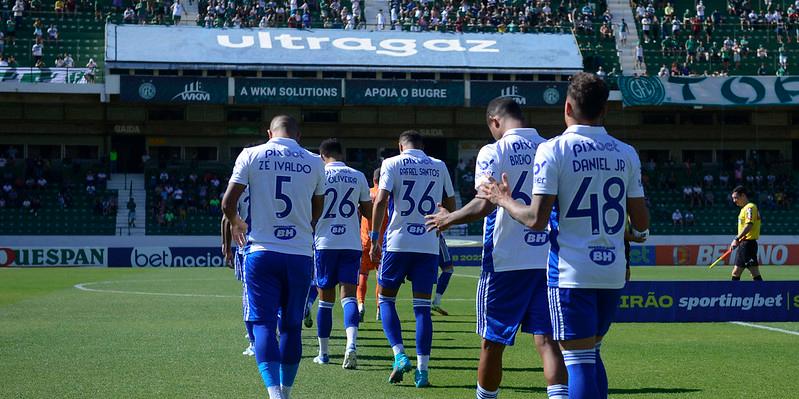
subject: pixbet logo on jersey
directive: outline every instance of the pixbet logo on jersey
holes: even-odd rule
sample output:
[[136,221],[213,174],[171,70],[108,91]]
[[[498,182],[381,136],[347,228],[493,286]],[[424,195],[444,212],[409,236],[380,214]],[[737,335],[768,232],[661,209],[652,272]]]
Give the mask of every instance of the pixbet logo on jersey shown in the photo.
[[220,267],[224,266],[224,260],[222,256],[218,255],[212,255],[209,249],[201,248],[193,249],[192,255],[183,255],[177,254],[173,255],[172,249],[168,247],[145,247],[143,248],[133,248],[131,252],[130,259],[131,265],[135,267]]

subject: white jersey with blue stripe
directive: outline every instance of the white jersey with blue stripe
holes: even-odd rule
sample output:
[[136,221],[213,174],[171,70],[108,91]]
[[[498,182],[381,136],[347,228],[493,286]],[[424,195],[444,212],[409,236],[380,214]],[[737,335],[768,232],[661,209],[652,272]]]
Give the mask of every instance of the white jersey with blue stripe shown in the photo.
[[640,162],[635,148],[608,135],[604,127],[594,126],[572,125],[561,135],[539,146],[535,160],[535,173],[533,194],[557,195],[550,221],[550,238],[551,246],[548,264],[548,283],[549,287],[574,288],[619,289],[625,285],[625,259],[623,238],[626,216],[626,198],[642,198],[645,194],[641,183]]
[[[484,271],[493,272],[546,268],[548,248],[548,233],[532,231],[512,218],[504,208],[498,208],[485,218],[484,225],[482,267]],[[482,148],[477,157],[475,176],[475,189],[492,177],[499,181],[503,173],[507,174],[513,198],[518,201],[530,206],[533,183],[533,165],[537,147],[546,140],[539,135],[535,129],[529,128],[507,130],[501,139]]]
[[323,214],[317,223],[315,238],[315,246],[316,250],[329,249],[345,249],[362,251],[362,246],[360,236],[360,216],[358,212],[360,202],[370,201],[369,185],[363,173],[347,166],[342,162],[332,162],[325,165],[325,202]]
[[383,160],[378,188],[390,192],[388,211],[389,222],[385,234],[384,249],[391,252],[409,252],[439,255],[439,246],[435,231],[427,232],[424,216],[436,212],[438,203],[454,195],[453,185],[446,165],[440,160],[427,156],[423,151],[415,149],[404,150],[400,155]]
[[311,225],[312,209],[312,196],[324,194],[324,166],[319,156],[304,149],[294,140],[287,138],[273,138],[264,144],[244,149],[237,159],[230,181],[249,186],[250,196],[250,230],[248,236],[251,251],[273,251],[286,254],[312,256],[313,235]]

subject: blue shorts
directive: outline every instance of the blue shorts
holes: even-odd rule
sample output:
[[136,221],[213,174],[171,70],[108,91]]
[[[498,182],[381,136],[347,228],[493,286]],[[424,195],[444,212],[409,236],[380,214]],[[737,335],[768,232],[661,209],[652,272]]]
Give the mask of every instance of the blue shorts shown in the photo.
[[381,263],[378,269],[378,283],[383,287],[395,289],[400,287],[406,278],[412,282],[412,289],[414,293],[432,294],[433,286],[437,280],[437,269],[438,255],[412,252],[392,252],[384,251]]
[[313,258],[309,256],[284,254],[270,251],[256,251],[248,254],[245,258],[245,288],[247,299],[245,314],[245,321],[260,322],[271,326],[276,324],[278,311],[281,310],[281,325],[288,326],[298,326],[303,320],[305,306],[313,272]]
[[550,307],[550,316],[552,320],[553,339],[559,341],[579,339],[605,335],[609,330],[619,304],[621,289],[585,289],[548,287],[548,296]]
[[439,247],[439,267],[442,271],[447,269],[453,266],[453,262],[451,257],[449,251],[447,244],[443,236],[440,236]]
[[501,272],[482,271],[477,290],[477,333],[486,340],[507,345],[513,345],[517,331],[520,327],[523,332],[536,335],[551,335],[552,327],[547,301],[547,277],[545,269],[532,269]]
[[315,266],[315,285],[322,289],[327,289],[335,287],[336,283],[357,285],[359,275],[361,258],[363,253],[359,250],[333,249],[323,249],[321,250],[316,250],[314,262]]

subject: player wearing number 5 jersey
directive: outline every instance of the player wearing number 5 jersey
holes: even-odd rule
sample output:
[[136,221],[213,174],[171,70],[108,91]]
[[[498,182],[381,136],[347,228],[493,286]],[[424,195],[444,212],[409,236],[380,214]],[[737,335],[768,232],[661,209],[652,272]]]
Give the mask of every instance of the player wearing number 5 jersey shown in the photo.
[[319,148],[319,152],[325,164],[325,205],[323,214],[316,227],[315,238],[315,280],[320,299],[317,316],[317,324],[319,347],[319,355],[313,361],[319,364],[329,363],[328,344],[332,326],[332,310],[336,297],[335,286],[341,284],[341,303],[344,315],[344,323],[347,339],[346,350],[342,367],[346,369],[357,369],[356,346],[359,318],[356,294],[362,251],[360,239],[359,212],[371,219],[372,205],[368,184],[363,173],[347,166],[343,163],[343,152],[341,144],[336,139],[329,139],[322,142]]
[[[237,159],[222,204],[223,211],[231,224],[233,238],[240,246],[249,248],[245,263],[245,287],[248,299],[245,311],[247,320],[253,323],[256,362],[271,399],[288,399],[301,359],[301,327],[305,302],[313,271],[313,226],[321,215],[324,202],[324,167],[320,158],[304,149],[297,142],[300,136],[297,122],[289,116],[278,116],[272,120],[268,131],[270,140],[266,144],[244,149]],[[249,224],[242,220],[236,209],[237,200],[248,185],[250,194]],[[276,337],[278,309],[282,311],[279,324],[280,340]]]
[[417,370],[415,374],[415,386],[424,387],[429,385],[427,368],[432,341],[431,296],[438,266],[439,242],[435,232],[426,231],[424,216],[436,211],[437,204],[441,203],[447,209],[452,210],[454,206],[454,190],[448,170],[442,161],[427,156],[422,149],[422,137],[417,131],[406,131],[400,135],[399,142],[400,155],[384,160],[382,164],[378,191],[373,208],[370,236],[372,240],[370,255],[374,261],[378,258],[378,231],[388,208],[389,221],[383,242],[382,259],[378,274],[380,312],[384,331],[394,353],[394,365],[388,382],[397,383],[402,381],[404,373],[410,371],[412,366],[404,351],[400,322],[396,311],[395,300],[399,288],[407,277],[412,283],[413,293],[413,306],[416,319],[416,336]]
[[602,125],[607,108],[608,89],[604,81],[593,74],[579,73],[573,77],[569,86],[564,113],[567,129],[563,134],[539,146],[535,158],[532,205],[528,206],[513,200],[507,176],[503,175],[501,184],[493,180],[481,186],[478,196],[506,209],[511,216],[533,230],[543,230],[549,222],[550,244],[548,267],[548,296],[554,339],[559,341],[568,373],[568,398],[591,399],[608,397],[607,377],[599,352],[600,341],[608,331],[618,304],[620,292],[625,283],[624,231],[625,215],[629,213],[634,236],[645,237],[648,233],[648,217],[640,175],[640,161],[632,147],[610,136]]
[[[518,329],[532,335],[543,364],[549,399],[567,399],[566,371],[558,345],[552,338],[552,331],[547,302],[546,270],[548,245],[547,232],[532,231],[512,218],[505,209],[496,207],[485,199],[475,198],[462,208],[452,213],[442,210],[437,214],[427,216],[427,225],[442,231],[451,226],[485,218],[483,243],[482,268],[477,294],[477,332],[483,339],[477,373],[478,383],[476,397],[480,399],[493,399],[498,397],[502,374],[502,363],[505,347],[514,344]],[[487,126],[496,142],[483,147],[476,158],[475,187],[479,186],[490,178],[499,178],[504,172],[512,186],[511,197],[521,204],[530,205],[533,182],[533,164],[537,148],[546,141],[533,128],[526,128],[522,109],[511,97],[502,97],[491,100],[486,111]]]

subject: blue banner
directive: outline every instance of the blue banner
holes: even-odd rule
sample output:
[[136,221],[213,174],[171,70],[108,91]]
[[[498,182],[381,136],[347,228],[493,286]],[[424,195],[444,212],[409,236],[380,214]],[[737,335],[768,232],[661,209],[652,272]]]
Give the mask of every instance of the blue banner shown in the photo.
[[108,267],[224,267],[225,263],[219,246],[215,247],[146,247],[124,248],[109,248],[108,255]]
[[615,322],[713,322],[736,321],[771,322],[799,321],[799,281],[770,282],[696,281],[632,281],[624,288]]
[[404,71],[410,68],[501,71],[500,70],[546,71],[567,73],[581,71],[583,64],[574,34],[512,34],[419,32],[348,30],[325,29],[311,30],[285,29],[208,29],[191,26],[164,26],[108,25],[106,29],[106,64],[113,67],[129,67],[135,64],[159,64],[177,68],[177,64],[200,65],[213,65],[226,68],[243,68],[262,69],[266,66],[275,66],[283,69],[297,66],[317,69],[335,67],[342,69],[365,68],[369,70],[399,68]]

